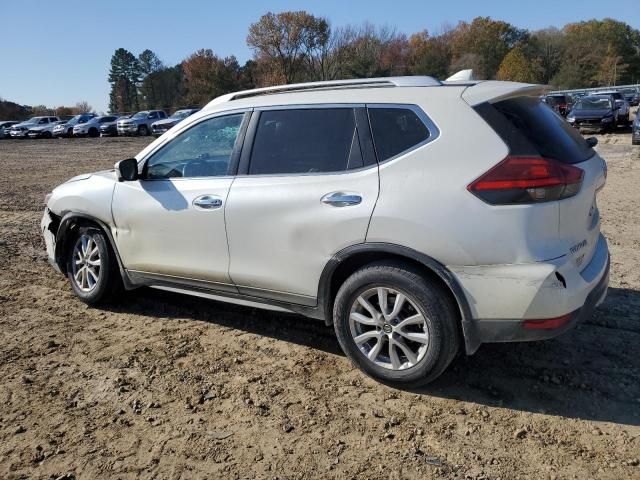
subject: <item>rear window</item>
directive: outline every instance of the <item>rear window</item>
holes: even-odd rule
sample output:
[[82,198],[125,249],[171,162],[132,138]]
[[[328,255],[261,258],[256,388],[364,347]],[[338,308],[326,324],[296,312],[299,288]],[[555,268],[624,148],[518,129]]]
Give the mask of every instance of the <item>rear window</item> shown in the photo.
[[369,115],[372,133],[377,154],[380,162],[384,161],[410,149],[428,139],[431,134],[425,125],[418,117],[414,111],[406,108],[388,108],[369,108]]
[[594,155],[594,151],[590,148],[580,133],[552,110],[537,99],[532,97],[517,97],[492,104],[484,103],[474,108],[506,143],[512,155],[539,155],[565,163],[572,164],[579,163],[588,159]]

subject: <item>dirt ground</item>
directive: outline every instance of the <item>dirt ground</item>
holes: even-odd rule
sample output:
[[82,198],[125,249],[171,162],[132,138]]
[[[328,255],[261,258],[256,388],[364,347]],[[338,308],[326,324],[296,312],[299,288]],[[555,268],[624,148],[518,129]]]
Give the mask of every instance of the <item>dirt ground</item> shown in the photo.
[[48,266],[38,228],[46,192],[75,174],[111,167],[115,161],[132,156],[148,143],[148,139],[0,140],[0,478],[87,479],[277,478],[464,479],[607,479],[640,478],[640,147],[631,147],[629,133],[600,136],[599,152],[609,161],[609,181],[599,197],[604,231],[610,241],[612,273],[608,299],[591,320],[558,339],[540,343],[483,345],[474,357],[459,357],[438,382],[420,391],[402,391],[378,384],[353,367],[340,351],[332,330],[319,322],[146,289],[129,293],[121,304],[107,309],[90,309],[74,298],[66,281]]

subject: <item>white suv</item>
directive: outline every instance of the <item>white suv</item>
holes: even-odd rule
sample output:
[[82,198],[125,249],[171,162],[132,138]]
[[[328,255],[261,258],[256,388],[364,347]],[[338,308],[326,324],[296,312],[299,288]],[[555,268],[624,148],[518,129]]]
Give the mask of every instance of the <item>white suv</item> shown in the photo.
[[543,87],[509,82],[441,82],[428,77],[403,77],[312,83],[246,91],[220,97],[149,145],[136,158],[120,161],[114,170],[79,176],[56,188],[47,198],[42,228],[51,262],[68,277],[76,296],[92,305],[111,299],[120,290],[146,286],[264,308],[301,313],[334,325],[340,344],[350,359],[371,376],[393,384],[418,385],[432,380],[443,372],[461,346],[471,355],[482,343],[533,340],[555,337],[586,317],[606,297],[609,261],[607,242],[601,234],[596,194],[605,182],[606,164],[577,132],[537,98]]

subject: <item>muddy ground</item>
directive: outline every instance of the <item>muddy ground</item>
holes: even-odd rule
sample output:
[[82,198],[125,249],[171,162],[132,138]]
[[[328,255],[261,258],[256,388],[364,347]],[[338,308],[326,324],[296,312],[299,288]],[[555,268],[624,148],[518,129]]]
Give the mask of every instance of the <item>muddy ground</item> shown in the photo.
[[105,309],[88,308],[73,297],[66,281],[48,266],[38,229],[45,195],[51,188],[76,174],[111,167],[116,160],[132,156],[148,143],[147,139],[105,139],[0,141],[0,479],[275,478],[467,479],[564,478],[640,479],[640,147],[630,147],[630,133],[601,136],[598,150],[609,161],[609,181],[599,197],[604,232],[609,238],[612,260],[611,288],[605,303],[586,324],[555,340],[528,344],[485,345],[471,358],[459,357],[439,381],[421,391],[402,391],[378,384],[354,368],[341,353],[331,328],[300,317],[272,313],[144,289],[129,294],[120,305]]

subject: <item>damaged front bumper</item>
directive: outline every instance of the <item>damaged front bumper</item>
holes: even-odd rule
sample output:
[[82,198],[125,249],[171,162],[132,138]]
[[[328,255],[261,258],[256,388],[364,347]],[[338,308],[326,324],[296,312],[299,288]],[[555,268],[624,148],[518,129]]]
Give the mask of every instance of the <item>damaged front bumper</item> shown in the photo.
[[41,230],[44,240],[49,263],[59,272],[62,273],[62,271],[56,260],[56,236],[60,223],[60,217],[52,213],[47,206],[44,212],[41,222]]

